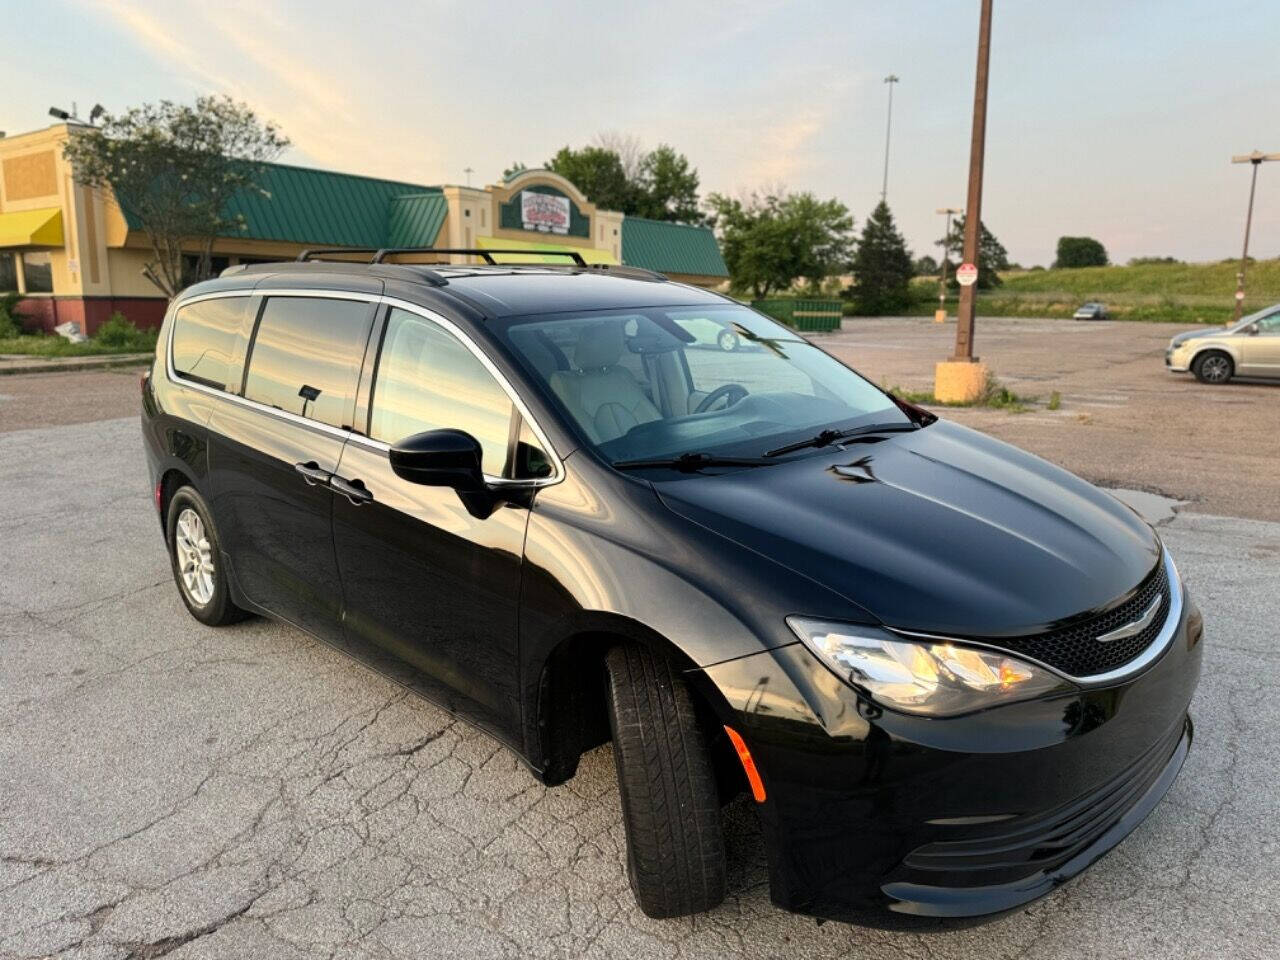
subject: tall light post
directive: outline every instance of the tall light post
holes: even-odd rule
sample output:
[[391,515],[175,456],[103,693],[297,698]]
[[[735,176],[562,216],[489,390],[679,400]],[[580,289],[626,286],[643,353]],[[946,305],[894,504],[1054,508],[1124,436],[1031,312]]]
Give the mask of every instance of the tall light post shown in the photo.
[[[992,0],[982,0],[981,5],[971,142],[969,178],[965,215],[963,258],[966,264],[977,264],[980,238],[982,193],[992,8]],[[934,396],[943,403],[972,403],[982,395],[987,375],[986,367],[978,363],[973,351],[976,275],[966,270],[961,285],[954,355],[936,366]]]
[[470,187],[471,185],[471,176],[474,171],[469,165],[463,171],[466,176],[467,182],[467,186]]
[[963,213],[963,209],[948,207],[936,209],[937,214],[946,216],[946,224],[943,241],[943,256],[941,260],[941,269],[939,287],[939,306],[935,316],[935,322],[944,322],[946,318],[945,298],[948,262],[950,245],[950,225],[952,216]]
[[1241,264],[1237,276],[1237,289],[1235,294],[1234,323],[1241,319],[1245,290],[1245,281],[1252,216],[1258,169],[1263,162],[1280,160],[1280,154],[1264,154],[1256,150],[1252,154],[1232,156],[1232,163],[1248,163],[1252,165],[1251,183],[1245,229]]
[[888,109],[886,131],[886,142],[884,164],[884,172],[882,186],[882,202],[887,202],[887,180],[889,165],[889,155],[891,131],[893,93],[894,85],[898,83],[900,79],[895,75],[891,74],[884,79],[884,83],[889,86]]

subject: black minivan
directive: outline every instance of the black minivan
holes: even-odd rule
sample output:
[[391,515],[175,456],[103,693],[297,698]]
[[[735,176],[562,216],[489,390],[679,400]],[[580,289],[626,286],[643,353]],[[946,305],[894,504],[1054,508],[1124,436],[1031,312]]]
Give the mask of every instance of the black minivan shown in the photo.
[[[721,806],[747,792],[759,813],[774,902],[791,910],[862,921],[987,915],[1026,903],[1077,874],[1117,844],[1158,804],[1182,766],[1192,738],[1188,709],[1200,672],[1202,622],[1155,530],[1114,498],[1043,460],[894,398],[792,331],[726,297],[630,268],[496,264],[438,264],[392,263],[384,250],[361,263],[316,259],[241,267],[185,291],[169,309],[143,393],[143,430],[154,495],[181,598],[196,619],[215,627],[253,613],[274,616],[327,641],[497,737],[549,786],[572,777],[583,751],[613,741],[632,887],[644,913],[665,918],[713,908],[727,893]],[[718,350],[710,326],[733,333],[736,350]]]

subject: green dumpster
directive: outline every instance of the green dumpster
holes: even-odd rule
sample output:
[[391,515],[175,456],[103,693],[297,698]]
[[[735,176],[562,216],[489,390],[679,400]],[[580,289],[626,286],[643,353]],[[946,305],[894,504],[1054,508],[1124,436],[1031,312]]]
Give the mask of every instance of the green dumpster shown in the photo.
[[838,300],[827,300],[784,298],[771,298],[751,301],[752,307],[800,331],[809,332],[828,332],[840,329],[842,310],[842,303]]

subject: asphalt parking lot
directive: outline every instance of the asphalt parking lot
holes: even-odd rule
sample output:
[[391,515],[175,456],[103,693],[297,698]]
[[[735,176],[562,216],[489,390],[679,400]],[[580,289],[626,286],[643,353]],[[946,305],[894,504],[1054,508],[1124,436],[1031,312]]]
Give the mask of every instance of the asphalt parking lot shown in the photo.
[[[1280,957],[1280,929],[1274,910],[1280,874],[1274,745],[1280,738],[1275,625],[1280,618],[1280,523],[1228,515],[1204,488],[1169,489],[1155,459],[1128,484],[1199,499],[1161,522],[1161,531],[1206,617],[1205,674],[1193,708],[1197,734],[1187,765],[1167,798],[1138,830],[1093,869],[1036,904],[978,927],[935,933],[890,933],[789,915],[770,906],[754,813],[743,801],[729,809],[730,897],[712,914],[678,921],[650,921],[636,910],[626,882],[616,788],[608,746],[589,754],[573,782],[550,790],[538,785],[509,751],[296,630],[257,619],[219,631],[188,617],[173,586],[147,488],[136,417],[15,427],[11,403],[0,402],[0,919],[0,958],[307,957],[934,957]],[[957,419],[992,417],[999,435],[1028,414],[958,411]],[[1076,428],[1066,422],[1039,427],[1051,437]],[[1087,392],[1064,390],[1064,411]],[[1277,403],[1280,389],[1248,389]],[[134,393],[137,378],[114,374]],[[60,391],[44,383],[24,395]],[[865,326],[850,336],[885,336]]]

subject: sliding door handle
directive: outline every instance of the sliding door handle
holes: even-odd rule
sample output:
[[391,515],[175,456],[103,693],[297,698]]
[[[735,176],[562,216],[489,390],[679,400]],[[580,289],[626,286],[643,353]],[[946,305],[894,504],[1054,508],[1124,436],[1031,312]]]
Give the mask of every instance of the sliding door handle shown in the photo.
[[345,496],[354,505],[359,506],[374,500],[373,494],[367,489],[362,481],[358,479],[350,480],[334,475],[330,482],[331,487],[337,492]]
[[307,484],[313,486],[317,484],[329,484],[332,474],[320,468],[314,460],[295,464],[295,470],[301,475]]

